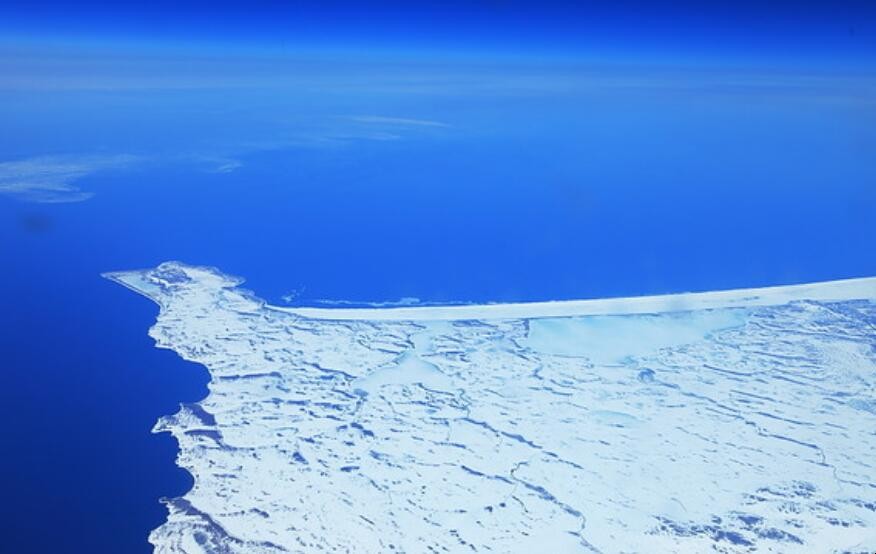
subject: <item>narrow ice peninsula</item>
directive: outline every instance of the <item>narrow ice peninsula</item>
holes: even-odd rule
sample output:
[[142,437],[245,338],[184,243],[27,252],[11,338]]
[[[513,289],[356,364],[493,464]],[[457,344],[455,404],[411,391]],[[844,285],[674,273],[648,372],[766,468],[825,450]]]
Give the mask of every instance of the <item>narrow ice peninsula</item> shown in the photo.
[[179,464],[194,476],[194,488],[183,497],[167,500],[168,520],[149,536],[158,553],[401,552],[788,552],[874,552],[876,541],[876,278],[767,289],[581,302],[361,310],[283,309],[269,306],[237,287],[243,282],[212,269],[173,262],[151,270],[113,273],[106,276],[156,301],[162,309],[150,333],[157,343],[207,367],[212,377],[208,397],[160,420],[154,430],[172,432],[180,444]]

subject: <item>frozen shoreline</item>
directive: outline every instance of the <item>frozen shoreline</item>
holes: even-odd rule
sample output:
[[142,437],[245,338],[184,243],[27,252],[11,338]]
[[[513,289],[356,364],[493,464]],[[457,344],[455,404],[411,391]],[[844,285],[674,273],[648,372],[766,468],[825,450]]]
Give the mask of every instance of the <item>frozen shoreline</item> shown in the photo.
[[353,308],[269,307],[313,319],[342,320],[418,321],[524,319],[602,315],[654,314],[707,309],[738,308],[779,305],[798,300],[839,301],[872,298],[876,297],[876,277],[871,277],[793,285],[688,293],[580,300],[468,305],[373,308]]
[[[268,304],[258,299],[265,308],[311,319],[345,321],[433,321],[527,319],[605,315],[659,314],[697,310],[775,306],[801,300],[820,301],[842,301],[866,299],[876,299],[876,276],[790,285],[710,291],[593,299],[510,303],[358,308],[287,307]],[[158,298],[143,289],[146,283],[135,278],[141,271],[104,272],[103,276],[158,302]],[[196,268],[215,280],[225,281],[224,287],[237,287],[244,283],[244,279],[225,274],[215,268],[203,266]]]

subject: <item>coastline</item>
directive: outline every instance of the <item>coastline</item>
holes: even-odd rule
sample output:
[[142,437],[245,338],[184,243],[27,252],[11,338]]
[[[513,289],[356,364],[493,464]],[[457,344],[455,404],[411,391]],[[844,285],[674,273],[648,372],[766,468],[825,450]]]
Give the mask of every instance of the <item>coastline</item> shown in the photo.
[[[865,277],[776,286],[652,295],[571,300],[482,304],[467,304],[385,307],[365,307],[345,308],[333,307],[281,306],[269,304],[252,291],[238,287],[245,282],[243,278],[226,274],[212,266],[192,266],[176,261],[169,261],[158,266],[165,268],[190,268],[208,276],[223,288],[235,288],[237,292],[267,309],[316,320],[355,321],[426,321],[534,319],[560,317],[658,314],[702,310],[783,305],[795,301],[839,301],[876,299],[876,277]],[[160,304],[161,295],[151,293],[156,284],[139,278],[151,269],[106,272],[101,275]]]
[[337,320],[423,321],[458,320],[533,319],[555,317],[577,317],[582,316],[655,314],[707,309],[738,308],[779,305],[799,300],[840,301],[876,298],[876,277],[827,281],[804,284],[716,291],[580,300],[495,304],[377,308],[340,308],[282,307],[266,305],[268,308],[312,319]]

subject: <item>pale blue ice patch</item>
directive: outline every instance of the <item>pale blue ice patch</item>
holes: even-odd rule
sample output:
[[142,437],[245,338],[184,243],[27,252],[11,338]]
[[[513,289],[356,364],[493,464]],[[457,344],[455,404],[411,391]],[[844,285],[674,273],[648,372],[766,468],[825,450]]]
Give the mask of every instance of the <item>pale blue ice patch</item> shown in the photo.
[[594,363],[607,364],[619,363],[626,359],[652,353],[661,349],[696,342],[715,332],[739,326],[744,323],[748,309],[722,309],[705,311],[633,316],[598,316],[536,319],[530,322],[530,330],[525,345],[540,353],[566,356],[585,357]]

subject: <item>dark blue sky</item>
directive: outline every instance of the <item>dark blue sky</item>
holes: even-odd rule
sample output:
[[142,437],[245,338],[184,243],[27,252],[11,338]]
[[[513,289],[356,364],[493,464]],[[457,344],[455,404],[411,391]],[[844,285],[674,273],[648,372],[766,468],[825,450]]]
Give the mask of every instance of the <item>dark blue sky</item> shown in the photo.
[[0,36],[8,41],[89,40],[212,43],[291,49],[303,47],[421,49],[456,51],[472,50],[523,53],[669,55],[756,58],[866,61],[876,57],[876,3],[856,0],[820,1],[651,2],[639,0],[562,1],[504,0],[478,1],[364,2],[329,0],[316,2],[257,0],[246,1],[158,0],[147,3],[127,3],[87,0],[73,3],[60,0],[11,1],[0,6]]

